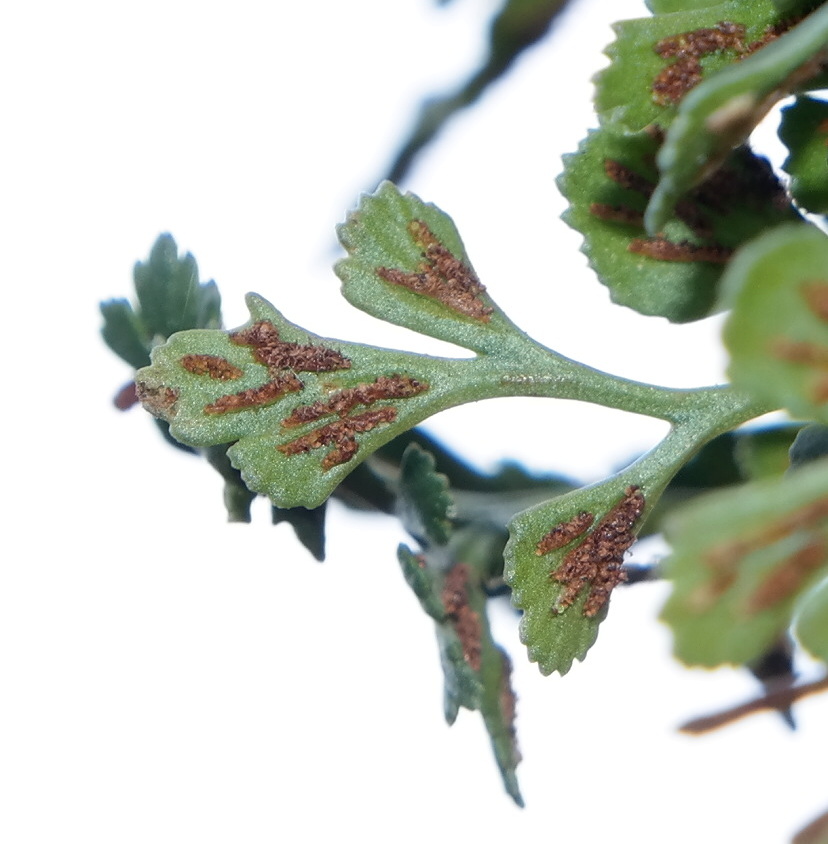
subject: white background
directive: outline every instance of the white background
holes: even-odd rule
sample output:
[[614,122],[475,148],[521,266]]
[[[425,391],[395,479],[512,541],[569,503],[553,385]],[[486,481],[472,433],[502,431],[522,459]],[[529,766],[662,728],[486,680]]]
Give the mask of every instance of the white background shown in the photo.
[[[493,840],[777,843],[825,807],[824,777],[814,775],[827,739],[823,700],[805,701],[796,712],[802,729],[793,735],[772,715],[756,716],[715,736],[693,740],[675,733],[680,721],[754,695],[755,683],[737,671],[688,672],[671,661],[669,635],[656,618],[664,593],[658,584],[618,592],[596,648],[565,678],[543,678],[524,656],[510,611],[495,614],[496,634],[514,657],[523,763],[518,770],[528,808],[520,812],[503,793],[478,715],[464,712],[450,731],[442,720],[441,677],[432,627],[401,579],[394,551],[402,536],[393,521],[330,511],[328,561],[319,566],[298,546],[287,527],[272,528],[263,501],[252,526],[225,525],[219,478],[202,463],[164,447],[145,413],[116,413],[109,399],[130,374],[99,340],[98,300],[130,294],[132,263],[145,257],[159,231],[170,231],[222,288],[227,325],[244,323],[243,293],[253,289],[271,299],[290,319],[325,335],[427,351],[438,345],[352,311],[338,295],[334,226],[381,174],[423,95],[447,89],[466,74],[481,56],[483,26],[497,4],[457,0],[443,11],[427,0],[324,2],[34,2],[0,13],[2,281],[5,334],[3,498],[5,549],[0,568],[0,842],[200,842]],[[589,78],[602,64],[611,20],[645,12],[636,0],[584,0],[479,108],[458,119],[421,161],[405,186],[453,214],[482,280],[511,317],[538,339],[571,356],[624,375],[674,386],[704,385],[724,378],[715,320],[680,328],[612,306],[578,253],[579,238],[557,219],[564,206],[553,184],[561,161],[592,125]],[[571,403],[524,400],[462,408],[433,420],[430,427],[483,468],[495,465],[508,438],[513,458],[592,481],[656,441],[664,428],[651,420]]]

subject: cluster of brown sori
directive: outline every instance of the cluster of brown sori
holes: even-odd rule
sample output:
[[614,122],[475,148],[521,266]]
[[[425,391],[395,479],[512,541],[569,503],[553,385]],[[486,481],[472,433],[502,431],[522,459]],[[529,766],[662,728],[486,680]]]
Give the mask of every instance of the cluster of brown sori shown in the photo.
[[583,608],[584,617],[594,617],[606,605],[614,587],[626,579],[623,564],[624,555],[636,538],[632,529],[644,509],[645,499],[638,486],[628,486],[622,498],[587,534],[594,521],[593,513],[581,512],[567,522],[557,525],[538,542],[535,551],[540,556],[562,548],[586,534],[585,538],[567,553],[561,563],[550,574],[550,578],[565,587],[552,611],[556,613],[562,612],[574,604],[584,589],[589,589]]
[[471,267],[460,260],[435,236],[426,223],[420,220],[413,220],[408,225],[408,230],[414,242],[421,251],[422,261],[413,273],[397,268],[381,267],[376,270],[378,276],[385,281],[436,301],[460,315],[487,323],[494,309],[482,298],[486,288],[479,280]]
[[744,25],[728,21],[720,21],[714,27],[697,29],[665,38],[657,42],[654,48],[659,57],[676,59],[657,74],[651,88],[654,102],[663,106],[678,104],[688,92],[702,81],[703,71],[701,60],[704,56],[728,50],[734,51],[740,59],[755,52],[777,38],[798,21],[791,19],[766,27],[761,37],[749,43],[745,43],[746,29]]

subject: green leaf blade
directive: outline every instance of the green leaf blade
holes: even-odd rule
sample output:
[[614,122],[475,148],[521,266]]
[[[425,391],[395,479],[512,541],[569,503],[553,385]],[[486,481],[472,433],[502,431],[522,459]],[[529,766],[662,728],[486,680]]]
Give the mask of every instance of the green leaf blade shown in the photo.
[[134,283],[140,306],[141,317],[151,335],[164,339],[179,331],[195,328],[217,328],[220,324],[220,297],[215,282],[200,283],[196,261],[189,253],[180,258],[175,240],[168,234],[160,236],[154,245],[146,262],[138,262],[134,269]]
[[320,338],[290,323],[266,301],[254,295],[247,297],[252,320],[238,331],[203,330],[180,332],[153,352],[152,365],[136,375],[140,398],[149,411],[168,421],[176,440],[198,447],[234,442],[227,453],[249,489],[266,494],[280,508],[318,508],[341,481],[370,453],[437,411],[468,400],[468,384],[475,377],[463,375],[470,362],[427,357]]
[[706,317],[718,308],[718,284],[732,251],[770,225],[796,217],[766,162],[745,149],[734,152],[713,180],[698,187],[683,203],[658,237],[650,237],[644,229],[643,214],[659,176],[653,161],[661,144],[658,132],[620,133],[606,128],[592,132],[575,153],[564,158],[565,169],[557,184],[571,205],[562,218],[585,237],[582,249],[601,282],[608,287],[613,301],[647,315],[663,316],[675,322],[686,322]]
[[415,443],[411,443],[404,452],[400,467],[400,503],[402,521],[409,533],[421,540],[438,545],[447,545],[452,531],[452,515],[455,507],[449,491],[447,477],[436,472],[434,457]]
[[509,525],[510,539],[505,552],[505,580],[512,588],[514,605],[524,611],[520,631],[531,660],[537,662],[542,673],[568,673],[575,659],[582,660],[597,638],[599,625],[605,619],[612,588],[624,579],[621,569],[624,554],[635,538],[645,506],[645,499],[639,488],[624,476],[568,494],[519,514]]
[[764,38],[769,27],[780,22],[780,15],[771,0],[755,0],[749,3],[733,1],[714,4],[700,0],[662,0],[650,6],[660,13],[652,17],[625,21],[615,25],[616,39],[606,51],[612,63],[596,77],[596,109],[602,124],[634,133],[654,124],[666,129],[676,117],[679,104],[687,93],[701,81],[710,78],[739,58],[755,44]]
[[413,194],[402,194],[392,183],[384,182],[373,195],[363,196],[359,205],[338,228],[338,235],[349,256],[337,263],[335,270],[342,281],[343,296],[354,306],[378,318],[478,352],[495,351],[502,347],[503,339],[518,331],[495,305],[474,273],[457,230],[450,217],[432,204],[425,203]]

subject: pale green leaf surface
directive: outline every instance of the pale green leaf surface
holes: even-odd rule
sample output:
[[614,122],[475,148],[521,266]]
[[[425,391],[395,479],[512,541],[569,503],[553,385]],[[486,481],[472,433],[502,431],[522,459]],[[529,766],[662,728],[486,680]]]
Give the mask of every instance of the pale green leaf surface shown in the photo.
[[709,494],[687,505],[667,522],[665,535],[674,551],[664,565],[665,575],[674,587],[661,615],[673,630],[675,655],[686,663],[711,667],[723,664],[744,664],[759,657],[789,627],[797,599],[828,573],[828,465],[823,461],[781,478],[770,478],[739,487]]
[[[455,366],[464,362],[431,358],[320,338],[290,323],[266,301],[254,295],[247,297],[252,319],[245,329],[266,322],[283,342],[311,348],[311,356],[339,356],[347,363],[327,371],[306,371],[288,366],[275,372],[256,358],[252,346],[233,342],[233,332],[203,330],[178,333],[153,352],[153,365],[135,376],[146,408],[169,421],[172,434],[180,441],[198,447],[235,441],[228,453],[249,489],[266,494],[280,507],[318,507],[346,474],[374,449],[448,404],[461,381]],[[266,390],[281,378],[295,378],[299,388],[271,399],[216,412],[216,405],[250,391]],[[384,398],[381,386],[377,397],[350,400],[338,409],[330,404],[356,392],[375,389],[383,376],[408,385],[409,396]],[[189,371],[181,363],[189,356],[216,358],[239,374],[227,380]],[[331,407],[319,418],[290,427],[283,423],[296,411],[316,405]],[[367,414],[386,414],[367,430],[353,430],[354,420]],[[338,463],[335,451],[343,443],[356,451]],[[318,444],[303,450],[299,445],[315,438]]]
[[[342,294],[354,306],[378,318],[479,352],[496,351],[505,336],[513,335],[517,330],[495,305],[475,275],[457,230],[449,216],[432,204],[426,203],[411,193],[402,194],[392,183],[384,182],[373,195],[363,196],[359,205],[338,228],[338,237],[350,256],[336,263],[335,270],[342,281]],[[392,282],[392,278],[408,281],[408,285]]]
[[732,149],[742,144],[772,106],[819,73],[828,53],[828,6],[823,6],[792,28],[742,60],[707,78],[683,98],[657,157],[661,177],[644,216],[647,229],[652,235],[659,232],[670,219],[678,199],[705,179],[718,168]]
[[731,356],[729,374],[732,382],[761,399],[786,408],[796,417],[828,422],[828,237],[815,227],[804,224],[777,228],[745,247],[732,262],[725,276],[722,292],[724,303],[733,309],[724,330],[724,338]]
[[796,202],[808,212],[828,214],[828,102],[810,97],[801,96],[791,105],[782,110],[779,136],[790,152],[783,165],[783,169],[791,175],[790,189]]

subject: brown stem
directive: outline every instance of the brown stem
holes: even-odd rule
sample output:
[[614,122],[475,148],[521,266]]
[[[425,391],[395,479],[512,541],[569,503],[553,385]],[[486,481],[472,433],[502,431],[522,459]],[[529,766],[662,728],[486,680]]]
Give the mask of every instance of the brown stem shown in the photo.
[[699,734],[719,728],[748,715],[769,709],[783,710],[791,706],[794,702],[807,695],[828,690],[828,676],[819,680],[772,692],[756,699],[715,714],[694,719],[685,723],[679,729],[682,733]]

